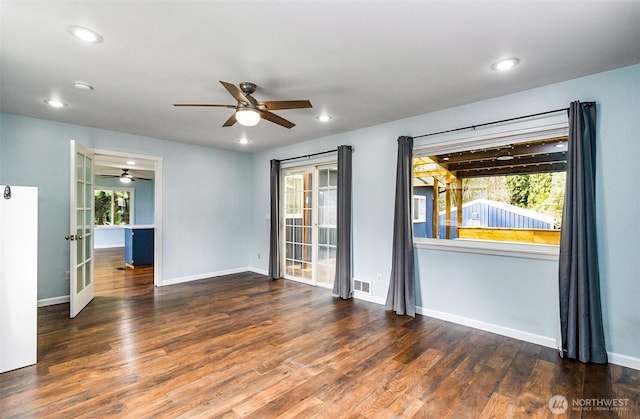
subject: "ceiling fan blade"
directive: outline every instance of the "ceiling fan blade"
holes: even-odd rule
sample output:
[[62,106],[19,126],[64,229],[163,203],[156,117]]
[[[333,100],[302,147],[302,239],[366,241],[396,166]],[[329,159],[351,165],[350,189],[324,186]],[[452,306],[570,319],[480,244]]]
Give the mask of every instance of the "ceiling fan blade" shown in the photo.
[[229,127],[234,125],[237,121],[236,122],[235,111],[227,120],[222,126],[225,127]]
[[212,104],[173,104],[173,106],[178,107],[221,107],[234,109],[237,107],[234,105]]
[[269,121],[277,124],[289,129],[295,126],[295,123],[294,123],[283,118],[275,114],[268,111],[263,110],[259,110],[261,117]]
[[247,105],[251,104],[251,102],[244,94],[240,89],[233,84],[227,82],[221,81],[219,81],[225,88],[239,103],[243,103]]
[[312,106],[310,100],[286,100],[284,101],[268,101],[260,102],[259,105],[263,105],[269,110],[279,110],[294,109],[311,108]]

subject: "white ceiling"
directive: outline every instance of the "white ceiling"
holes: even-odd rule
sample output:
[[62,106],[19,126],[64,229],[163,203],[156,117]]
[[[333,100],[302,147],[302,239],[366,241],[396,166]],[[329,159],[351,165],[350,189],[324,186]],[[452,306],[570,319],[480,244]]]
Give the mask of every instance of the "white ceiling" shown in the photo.
[[[242,151],[256,151],[322,137],[553,83],[640,62],[640,1],[471,1],[0,1],[0,111],[207,146]],[[221,79],[236,84],[247,80],[259,85],[254,96],[259,100],[311,99],[313,109],[276,111],[298,125],[289,130],[265,121],[254,127],[221,127],[232,111],[224,108],[174,108],[173,102],[236,103],[217,81]],[[69,24],[93,28],[105,38],[101,44],[84,44],[67,34]],[[488,68],[497,59],[513,55],[522,61],[511,73],[497,73]],[[42,102],[49,97],[61,98],[69,106],[54,110]],[[89,93],[73,89],[73,81],[83,81],[95,86]],[[314,118],[324,111],[335,117],[325,125]],[[246,147],[237,143],[243,136],[251,142]]]

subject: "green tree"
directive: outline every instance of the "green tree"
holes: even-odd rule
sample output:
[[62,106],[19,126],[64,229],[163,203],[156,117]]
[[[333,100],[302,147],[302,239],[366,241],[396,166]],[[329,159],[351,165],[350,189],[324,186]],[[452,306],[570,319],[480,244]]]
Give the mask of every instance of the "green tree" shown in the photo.
[[509,203],[522,208],[528,208],[530,191],[530,175],[514,175],[506,177],[506,185],[509,195]]

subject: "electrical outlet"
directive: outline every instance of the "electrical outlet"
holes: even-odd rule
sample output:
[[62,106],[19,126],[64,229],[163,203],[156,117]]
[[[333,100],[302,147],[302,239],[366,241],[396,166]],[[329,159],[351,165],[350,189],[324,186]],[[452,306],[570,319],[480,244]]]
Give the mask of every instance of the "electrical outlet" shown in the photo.
[[381,274],[377,274],[377,281],[380,281],[381,279]]
[[70,281],[70,271],[65,271],[65,279],[66,281]]
[[258,260],[261,259],[261,253],[259,253],[258,252],[257,257]]

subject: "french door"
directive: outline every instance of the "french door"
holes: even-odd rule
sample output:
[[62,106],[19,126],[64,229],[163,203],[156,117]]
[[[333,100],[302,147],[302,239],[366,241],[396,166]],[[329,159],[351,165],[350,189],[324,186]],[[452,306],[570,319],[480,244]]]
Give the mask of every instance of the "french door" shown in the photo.
[[282,251],[283,259],[282,263],[285,278],[331,289],[334,282],[337,234],[337,168],[335,164],[299,167],[283,170],[283,180],[281,201],[283,206],[281,214],[284,214]]
[[93,209],[94,203],[93,180],[93,152],[72,140],[71,145],[71,163],[70,224],[71,234],[65,237],[70,243],[70,318],[75,317],[94,297],[93,239]]

